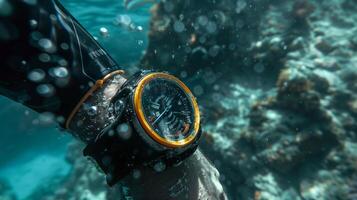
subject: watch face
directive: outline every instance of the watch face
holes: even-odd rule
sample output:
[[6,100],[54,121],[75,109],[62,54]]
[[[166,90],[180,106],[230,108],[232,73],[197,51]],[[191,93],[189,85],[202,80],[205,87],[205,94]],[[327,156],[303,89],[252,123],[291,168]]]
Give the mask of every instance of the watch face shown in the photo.
[[146,80],[141,84],[140,91],[140,98],[139,113],[138,118],[142,117],[142,121],[146,127],[149,134],[160,143],[170,146],[183,146],[189,144],[197,134],[199,121],[199,117],[197,104],[191,93],[183,83],[170,75],[159,73]]

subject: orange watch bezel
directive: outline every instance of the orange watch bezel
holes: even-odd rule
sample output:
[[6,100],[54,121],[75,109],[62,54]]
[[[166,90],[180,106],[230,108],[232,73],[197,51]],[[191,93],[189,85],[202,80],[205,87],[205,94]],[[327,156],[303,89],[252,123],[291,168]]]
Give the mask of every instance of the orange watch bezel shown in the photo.
[[[184,83],[174,76],[164,73],[151,73],[142,78],[139,82],[133,96],[134,109],[136,113],[138,120],[145,131],[149,136],[157,142],[167,147],[173,148],[177,148],[184,147],[192,143],[195,139],[198,133],[200,124],[200,117],[199,108],[196,99],[193,94],[190,90]],[[188,137],[178,141],[171,141],[161,136],[154,130],[146,119],[143,111],[142,98],[142,94],[145,86],[152,80],[156,79],[161,78],[173,81],[179,85],[182,88],[186,94],[190,99],[192,103],[194,112],[194,120],[192,133]]]

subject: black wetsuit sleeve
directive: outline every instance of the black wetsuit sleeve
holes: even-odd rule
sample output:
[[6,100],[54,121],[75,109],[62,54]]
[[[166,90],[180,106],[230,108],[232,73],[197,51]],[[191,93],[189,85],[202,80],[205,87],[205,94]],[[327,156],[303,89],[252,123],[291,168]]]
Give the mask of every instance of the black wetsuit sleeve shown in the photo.
[[61,5],[57,0],[39,0],[35,1],[29,0],[5,0],[0,7],[0,94],[23,104],[38,112],[52,112],[66,118],[82,97],[90,88],[96,80],[100,79],[110,72],[120,69],[119,67],[107,53]]

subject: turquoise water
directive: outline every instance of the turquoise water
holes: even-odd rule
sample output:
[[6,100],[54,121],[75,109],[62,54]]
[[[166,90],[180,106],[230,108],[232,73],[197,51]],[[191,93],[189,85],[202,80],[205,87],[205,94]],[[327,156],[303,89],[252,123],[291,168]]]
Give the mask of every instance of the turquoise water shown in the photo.
[[[141,5],[132,10],[124,8],[122,0],[60,0],[64,5],[110,54],[122,68],[130,72],[137,70],[139,65],[173,73],[189,85],[199,102],[204,136],[199,148],[220,173],[220,180],[209,180],[203,184],[220,188],[219,181],[230,200],[357,200],[357,0],[334,0],[330,1],[312,0],[269,0],[265,1],[251,0],[133,0]],[[103,175],[77,151],[81,147],[71,145],[75,141],[70,135],[57,130],[46,115],[39,115],[5,98],[0,98],[0,200],[10,192],[20,200],[76,199],[85,200],[115,200],[135,187],[119,186],[123,191],[112,191],[105,183]],[[140,179],[140,170],[132,174]],[[210,178],[214,170],[210,169],[208,173]],[[152,189],[151,185],[139,189]],[[0,6],[4,5],[5,0],[0,0]],[[0,14],[6,10],[0,7]],[[152,8],[153,2],[159,3]],[[134,28],[126,24],[135,24]]]
[[[9,183],[18,199],[24,199],[39,188],[43,188],[54,179],[59,179],[69,173],[71,167],[65,160],[65,156],[68,143],[73,140],[68,134],[61,132],[53,126],[42,123],[39,115],[20,105],[2,97],[1,96],[0,101],[0,178]],[[134,69],[147,45],[147,32],[150,14],[147,6],[133,11],[129,11],[125,9],[122,1],[106,0],[93,0],[77,1],[63,0],[62,3],[74,16],[91,34],[97,38],[99,42],[124,69]],[[144,27],[142,32],[133,32],[124,27],[116,26],[113,23],[119,15],[129,16],[134,24]],[[99,29],[103,27],[107,28],[110,35],[109,37],[101,37]]]

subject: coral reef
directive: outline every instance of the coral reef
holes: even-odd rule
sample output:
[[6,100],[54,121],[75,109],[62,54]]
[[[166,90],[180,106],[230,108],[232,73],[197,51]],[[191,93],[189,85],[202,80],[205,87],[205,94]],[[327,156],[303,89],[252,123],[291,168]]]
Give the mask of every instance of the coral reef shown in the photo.
[[[198,95],[202,106],[206,136],[202,149],[216,165],[223,176],[222,181],[225,185],[231,199],[352,199],[355,190],[356,158],[357,151],[356,104],[357,78],[356,53],[356,16],[351,13],[357,11],[356,2],[352,0],[334,1],[308,1],[304,0],[290,1],[236,1],[226,0],[218,2],[206,0],[205,4],[182,0],[180,1],[163,1],[153,8],[149,48],[142,62],[144,66],[157,66],[162,69],[173,71],[191,83],[194,93]],[[201,80],[197,81],[192,78],[193,74]]]

